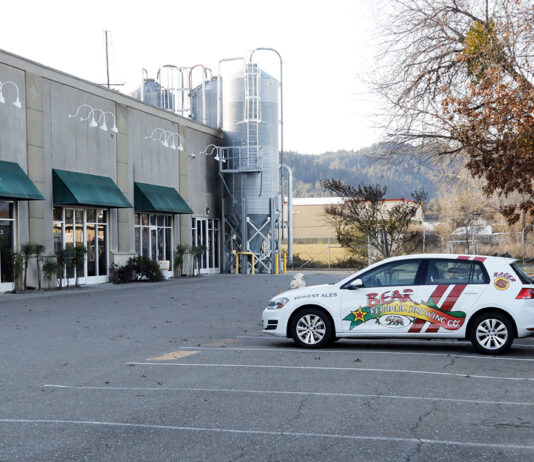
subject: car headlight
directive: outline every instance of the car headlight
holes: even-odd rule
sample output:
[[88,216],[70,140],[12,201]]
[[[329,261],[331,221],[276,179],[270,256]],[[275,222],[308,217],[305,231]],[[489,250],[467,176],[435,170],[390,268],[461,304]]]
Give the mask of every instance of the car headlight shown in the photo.
[[271,300],[268,304],[267,309],[270,310],[280,309],[284,307],[289,301],[289,299],[285,297],[281,297],[283,298],[279,298]]

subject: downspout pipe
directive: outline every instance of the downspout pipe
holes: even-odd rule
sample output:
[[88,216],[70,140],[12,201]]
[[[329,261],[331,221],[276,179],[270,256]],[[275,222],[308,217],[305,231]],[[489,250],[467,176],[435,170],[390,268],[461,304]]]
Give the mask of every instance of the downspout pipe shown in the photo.
[[[293,263],[293,234],[292,211],[292,170],[288,165],[282,164],[281,167],[287,171],[288,179],[288,205],[287,209],[288,217],[287,223],[288,229],[288,264],[291,266]],[[283,191],[282,193],[282,202],[283,200]]]

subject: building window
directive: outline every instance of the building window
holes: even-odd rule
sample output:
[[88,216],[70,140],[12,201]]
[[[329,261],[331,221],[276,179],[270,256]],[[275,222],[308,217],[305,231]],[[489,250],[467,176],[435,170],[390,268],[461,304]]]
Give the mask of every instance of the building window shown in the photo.
[[210,218],[192,218],[192,240],[193,246],[203,246],[207,249],[199,260],[200,266],[200,271],[204,273],[217,272],[220,270],[219,265],[219,254],[220,250],[219,241],[220,230],[219,225],[219,220]]
[[173,225],[173,215],[157,214],[136,213],[134,219],[135,241],[135,250],[138,255],[148,257],[155,261],[166,262],[166,266],[169,271],[172,270],[173,260],[173,235],[172,231]]
[[0,201],[0,283],[10,282],[14,282],[14,278],[13,267],[11,259],[11,255],[14,249],[15,241],[14,242],[15,231],[14,202]]
[[[77,277],[86,277],[107,276],[108,272],[108,210],[104,209],[87,208],[81,209],[79,208],[53,207],[53,233],[54,251],[57,252],[69,245],[74,245],[81,244],[85,246],[87,251],[83,274]],[[74,278],[74,270],[70,269],[66,275],[67,278]]]

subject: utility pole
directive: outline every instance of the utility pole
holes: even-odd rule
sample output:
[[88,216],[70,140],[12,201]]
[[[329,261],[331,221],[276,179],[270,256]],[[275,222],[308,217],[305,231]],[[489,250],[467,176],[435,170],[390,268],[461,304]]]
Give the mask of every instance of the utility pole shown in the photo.
[[107,30],[105,30],[105,40],[106,60],[106,65],[107,85],[108,90],[110,87],[109,66],[109,62],[108,43],[108,35],[109,31]]
[[109,39],[110,31],[106,30],[104,31],[105,35],[105,43],[106,65],[106,75],[107,77],[106,84],[98,84],[101,85],[106,85],[109,90],[112,86],[123,86],[125,82],[119,83],[110,83],[109,57]]

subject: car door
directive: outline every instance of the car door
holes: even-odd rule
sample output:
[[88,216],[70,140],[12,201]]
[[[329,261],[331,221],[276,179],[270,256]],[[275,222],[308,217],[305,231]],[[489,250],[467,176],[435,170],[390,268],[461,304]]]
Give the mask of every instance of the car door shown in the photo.
[[365,334],[387,334],[407,332],[412,324],[410,309],[416,302],[418,282],[422,277],[421,268],[422,259],[403,259],[383,264],[370,270],[345,285],[341,289],[340,313],[342,329],[344,333]]
[[420,286],[418,294],[419,300],[422,306],[426,306],[426,316],[416,319],[408,332],[412,333],[431,333],[449,334],[457,337],[457,331],[461,329],[474,305],[485,289],[489,281],[489,277],[482,263],[483,257],[472,259],[467,257],[453,259],[441,258],[429,259],[425,277],[424,284]]

